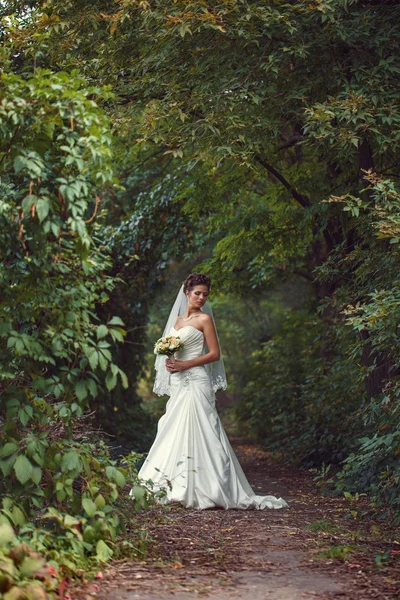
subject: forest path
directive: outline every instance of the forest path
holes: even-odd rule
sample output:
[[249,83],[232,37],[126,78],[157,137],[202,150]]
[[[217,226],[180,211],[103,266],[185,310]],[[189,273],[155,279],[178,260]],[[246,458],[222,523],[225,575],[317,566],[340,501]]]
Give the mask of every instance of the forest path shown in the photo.
[[[74,598],[105,600],[191,600],[202,596],[212,600],[330,600],[334,599],[365,600],[390,600],[400,598],[400,571],[397,554],[400,546],[386,541],[389,535],[382,527],[369,519],[355,519],[350,512],[366,506],[364,498],[353,507],[346,499],[321,496],[309,472],[291,468],[274,461],[270,454],[253,445],[238,441],[233,446],[256,493],[281,496],[289,503],[290,509],[256,511],[214,510],[200,511],[171,507],[167,512],[160,508],[152,509],[146,516],[142,527],[149,527],[154,543],[146,560],[114,562],[104,570],[104,578],[88,585]],[[386,552],[387,558],[378,569],[375,563],[375,554]],[[328,555],[320,556],[321,551],[328,551]]]

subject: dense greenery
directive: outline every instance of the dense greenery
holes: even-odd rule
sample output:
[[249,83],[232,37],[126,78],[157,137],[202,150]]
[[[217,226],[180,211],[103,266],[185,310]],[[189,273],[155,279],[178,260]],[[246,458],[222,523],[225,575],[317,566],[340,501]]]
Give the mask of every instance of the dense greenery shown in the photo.
[[[19,529],[20,563],[27,562],[20,577],[10,566],[8,579],[2,579],[2,593],[20,586],[30,573],[43,572],[44,563],[35,557],[35,550],[45,554],[55,577],[85,565],[87,557],[94,556],[96,560],[107,560],[113,553],[112,546],[123,524],[114,505],[125,482],[127,471],[111,460],[108,448],[98,437],[85,414],[102,389],[113,390],[119,380],[124,388],[128,387],[127,376],[112,359],[111,345],[125,340],[124,322],[103,308],[104,320],[100,321],[96,307],[104,307],[119,279],[108,274],[112,265],[109,253],[100,244],[94,219],[103,194],[112,181],[109,125],[107,117],[95,102],[95,98],[107,98],[108,91],[90,87],[74,72],[69,74],[38,69],[26,78],[10,72],[2,74],[0,93],[1,153],[1,291],[0,319],[1,351],[1,445],[0,456],[3,529],[7,543],[10,523]],[[137,488],[137,496],[131,503],[140,506],[146,501],[143,488]]]
[[[0,399],[3,516],[32,547],[25,554],[38,550],[66,570],[92,554],[100,560],[108,558],[122,524],[113,508],[126,477],[135,471],[118,464],[96,434],[82,435],[82,424],[92,410],[91,424],[104,426],[117,449],[144,449],[152,435],[153,422],[142,406],[136,383],[145,371],[146,327],[150,313],[153,336],[173,287],[162,283],[194,264],[213,275],[214,302],[221,315],[221,337],[231,378],[231,404],[237,400],[236,420],[269,446],[309,467],[335,465],[334,486],[338,492],[368,491],[372,501],[398,508],[400,485],[399,466],[399,270],[400,210],[397,167],[400,156],[399,66],[400,6],[395,0],[250,1],[232,0],[190,2],[179,0],[15,1],[1,7],[2,70],[0,96],[0,218],[1,222]],[[47,530],[53,526],[62,541],[50,558],[45,535],[31,525],[33,519]],[[136,507],[147,503],[140,487],[136,487]],[[14,535],[4,524],[11,545]]]
[[[325,313],[329,309],[329,324],[309,312],[289,314],[280,331],[253,354],[250,378],[237,416],[251,425],[266,442],[310,466],[344,463],[336,481],[336,490],[368,491],[376,503],[398,508],[399,400],[399,282],[396,278],[400,259],[399,248],[399,194],[391,182],[370,175],[372,201],[350,196],[332,198],[333,202],[342,203],[344,210],[356,217],[355,229],[358,241],[351,249],[339,245],[317,275],[322,280],[340,276],[345,281],[321,307]],[[382,391],[370,399],[368,392],[378,381]]]

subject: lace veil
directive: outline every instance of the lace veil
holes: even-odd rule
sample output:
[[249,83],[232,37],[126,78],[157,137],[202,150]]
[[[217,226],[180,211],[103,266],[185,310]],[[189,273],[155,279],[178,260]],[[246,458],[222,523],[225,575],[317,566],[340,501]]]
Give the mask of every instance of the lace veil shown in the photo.
[[[165,365],[166,357],[157,355],[155,361],[156,376],[153,390],[158,396],[166,395],[170,395],[170,373],[166,370]],[[168,335],[175,324],[178,316],[182,316],[187,312],[188,300],[182,284],[170,313],[165,327],[163,332],[162,337]],[[204,365],[209,375],[212,387],[215,393],[219,389],[225,390],[227,386],[226,375],[222,355],[220,360]],[[216,330],[216,327],[212,309],[208,299],[202,308],[203,312],[211,316]],[[205,345],[203,353],[209,352]],[[216,335],[219,343],[218,334]]]

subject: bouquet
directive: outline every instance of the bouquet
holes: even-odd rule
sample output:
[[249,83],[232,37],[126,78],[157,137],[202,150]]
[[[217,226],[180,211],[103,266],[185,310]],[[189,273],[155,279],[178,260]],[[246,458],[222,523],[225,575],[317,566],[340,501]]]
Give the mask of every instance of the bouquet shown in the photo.
[[159,355],[172,356],[176,352],[183,349],[184,345],[184,342],[180,340],[180,336],[176,336],[168,335],[170,336],[163,337],[159,339],[155,342],[154,349],[154,354]]

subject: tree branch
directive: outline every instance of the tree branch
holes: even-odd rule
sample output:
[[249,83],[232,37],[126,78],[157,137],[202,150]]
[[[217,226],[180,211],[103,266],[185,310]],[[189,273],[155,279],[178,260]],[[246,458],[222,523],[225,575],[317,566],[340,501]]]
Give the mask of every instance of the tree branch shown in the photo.
[[309,273],[303,270],[299,269],[294,269],[293,273],[311,282],[315,282],[315,278]]
[[284,142],[284,143],[277,148],[279,151],[293,146],[297,144],[304,137],[300,134],[295,134],[293,135],[288,137]]
[[308,197],[301,194],[293,187],[290,184],[277,170],[264,159],[260,155],[256,154],[254,157],[255,161],[257,162],[266,169],[280,181],[284,186],[291,194],[294,199],[304,208],[310,207],[311,203]]

